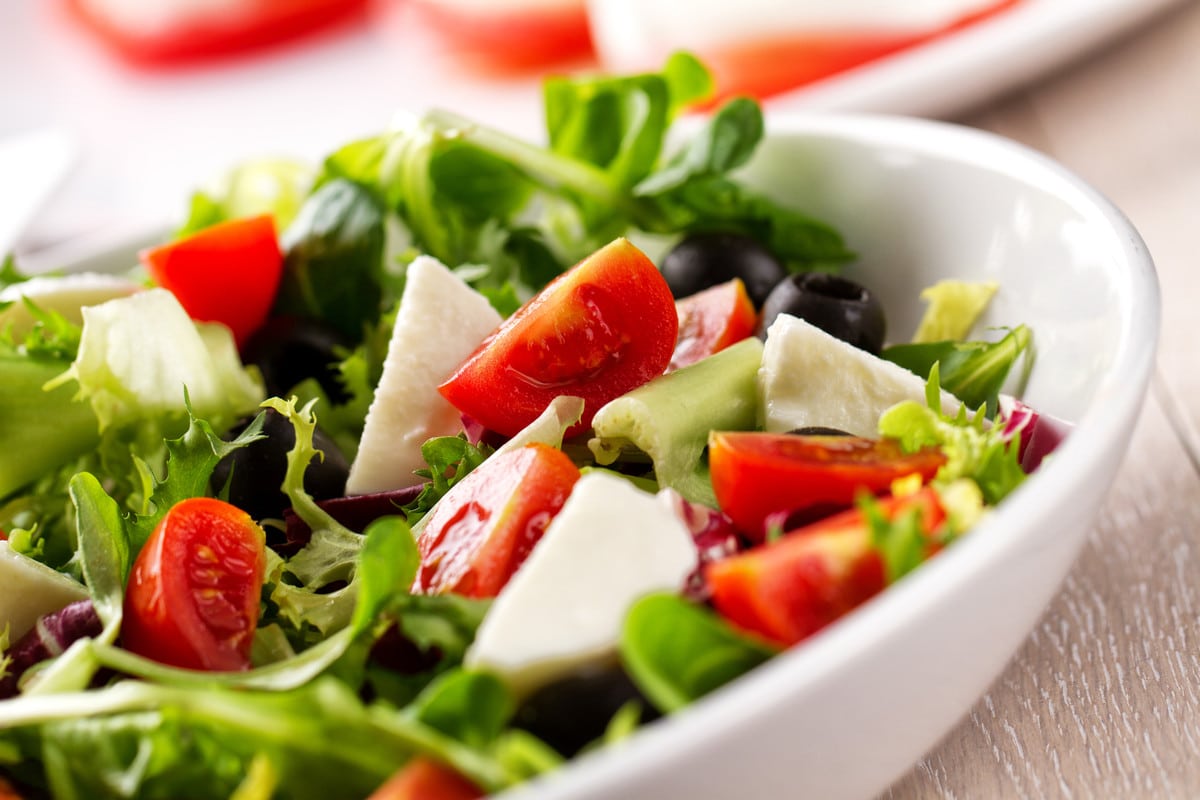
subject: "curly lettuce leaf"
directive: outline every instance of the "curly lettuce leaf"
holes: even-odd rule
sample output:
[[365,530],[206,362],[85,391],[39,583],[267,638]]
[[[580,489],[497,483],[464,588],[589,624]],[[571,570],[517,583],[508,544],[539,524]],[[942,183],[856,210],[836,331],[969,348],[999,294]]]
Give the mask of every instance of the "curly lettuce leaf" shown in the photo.
[[935,364],[927,388],[927,404],[905,401],[887,410],[879,420],[879,435],[898,440],[906,452],[914,452],[926,446],[937,446],[948,459],[935,476],[935,483],[945,484],[968,477],[978,485],[988,506],[998,503],[1024,481],[1027,476],[1019,462],[1019,439],[1006,437],[1001,426],[989,426],[982,413],[968,414],[964,406],[954,418],[941,413],[937,368]]
[[471,443],[463,433],[457,436],[436,437],[423,443],[421,449],[422,455],[429,466],[425,469],[417,470],[415,474],[428,480],[420,494],[410,503],[404,506],[402,510],[409,522],[414,524],[423,517],[450,488],[464,478],[494,452],[494,448],[482,443],[478,445]]
[[185,416],[185,386],[195,413],[219,425],[228,425],[257,406],[264,394],[258,377],[243,367],[231,334],[224,326],[193,323],[173,294],[164,289],[153,289],[83,309],[83,326],[77,359],[50,386],[59,387],[73,380],[78,383],[77,398],[87,401],[103,429],[152,419]]

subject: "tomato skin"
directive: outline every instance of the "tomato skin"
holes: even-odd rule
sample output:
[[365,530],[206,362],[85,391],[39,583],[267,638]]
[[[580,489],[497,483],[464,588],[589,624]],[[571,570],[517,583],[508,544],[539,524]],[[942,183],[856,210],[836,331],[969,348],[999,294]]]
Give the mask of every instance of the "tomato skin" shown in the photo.
[[742,281],[736,278],[677,301],[676,306],[679,324],[676,346],[668,370],[672,371],[695,363],[753,334],[757,323],[757,313]]
[[459,58],[464,58],[477,68],[500,72],[522,70],[586,56],[593,50],[585,0],[565,0],[552,4],[507,8],[503,2],[464,8],[461,3],[444,0],[406,0],[418,22],[435,32]]
[[249,654],[258,619],[260,595],[266,567],[264,532],[244,511],[214,498],[200,497],[180,501],[167,512],[138,555],[131,570],[126,591],[121,638],[126,650],[170,666],[207,671],[240,671],[250,668]]
[[545,444],[533,444],[491,457],[450,490],[435,507],[417,539],[422,561],[413,585],[413,593],[435,594],[449,592],[477,598],[494,597],[521,565],[566,500],[581,472],[562,451]]
[[191,317],[197,321],[218,322],[230,328],[238,345],[242,345],[267,319],[282,275],[283,261],[272,218],[269,214],[227,221],[199,231],[183,239],[140,252],[139,257],[157,284],[171,291]]
[[473,800],[484,797],[484,792],[454,770],[427,757],[419,756],[412,759],[386,782],[370,795],[369,800]]
[[878,494],[889,490],[894,480],[915,473],[928,482],[946,460],[936,448],[905,455],[897,442],[849,436],[805,436],[751,432],[713,432],[709,440],[709,459],[712,481],[718,504],[745,536],[755,543],[765,539],[767,517],[777,513],[807,512],[812,519],[850,506],[862,490]]
[[147,67],[171,65],[221,56],[277,43],[363,15],[370,0],[245,0],[235,14],[220,6],[213,11],[195,11],[148,30],[133,26],[107,12],[103,5],[92,0],[65,0],[66,5],[79,21],[107,44],[112,50],[131,63]]
[[451,404],[487,428],[510,438],[530,423],[559,395],[581,396],[585,402],[582,420],[568,431],[568,436],[588,428],[596,411],[607,402],[663,373],[670,361],[678,331],[678,318],[671,292],[652,260],[625,239],[616,239],[557,278],[499,326],[438,390]]
[[[870,531],[862,512],[857,507],[832,516],[746,552],[708,565],[703,573],[716,611],[735,625],[786,647],[794,644],[815,633],[883,590],[888,582],[884,561],[872,543]],[[922,527],[927,533],[936,529],[946,517],[933,491],[927,488],[916,494],[901,498],[887,497],[878,502],[889,520],[914,507],[921,509]],[[935,553],[937,547],[931,542],[927,555]]]

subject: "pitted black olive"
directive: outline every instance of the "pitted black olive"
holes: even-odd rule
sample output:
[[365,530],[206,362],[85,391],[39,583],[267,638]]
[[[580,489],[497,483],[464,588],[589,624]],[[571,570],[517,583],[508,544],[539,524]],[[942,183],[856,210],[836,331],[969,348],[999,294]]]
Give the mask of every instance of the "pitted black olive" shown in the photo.
[[[295,432],[291,423],[282,415],[272,409],[267,409],[263,430],[266,437],[236,450],[218,463],[209,481],[214,492],[221,492],[228,482],[228,501],[249,513],[254,519],[281,518],[291,503],[281,489],[287,467],[287,455],[295,443]],[[343,495],[349,471],[348,462],[332,439],[317,428],[313,436],[313,445],[324,453],[323,460],[314,459],[305,471],[304,488],[314,499],[321,500]],[[245,420],[226,435],[231,440],[248,425],[251,420]]]
[[349,348],[350,342],[330,326],[315,320],[290,316],[273,317],[253,335],[243,348],[242,355],[245,361],[258,367],[263,377],[268,395],[285,396],[300,382],[309,378],[315,378],[333,403],[342,403],[350,399],[341,383],[336,364],[341,360],[338,354],[339,348]]
[[641,722],[650,721],[660,716],[619,665],[591,666],[540,688],[527,698],[518,709],[514,717],[514,725],[536,735],[564,756],[573,756],[589,743],[601,737],[615,714],[630,701],[638,701],[642,710]]
[[788,434],[802,436],[851,436],[851,433],[839,429],[823,426],[806,426],[788,431]]
[[756,308],[760,308],[770,292],[786,276],[786,270],[777,257],[756,240],[740,234],[714,232],[692,234],[685,238],[663,258],[660,269],[674,296],[679,299],[739,277]]
[[759,326],[759,337],[765,339],[767,330],[779,315],[787,314],[801,318],[833,336],[861,349],[876,355],[880,354],[886,334],[886,321],[882,306],[874,294],[864,287],[846,278],[825,273],[813,272],[795,274],[782,281],[773,289],[763,305]]

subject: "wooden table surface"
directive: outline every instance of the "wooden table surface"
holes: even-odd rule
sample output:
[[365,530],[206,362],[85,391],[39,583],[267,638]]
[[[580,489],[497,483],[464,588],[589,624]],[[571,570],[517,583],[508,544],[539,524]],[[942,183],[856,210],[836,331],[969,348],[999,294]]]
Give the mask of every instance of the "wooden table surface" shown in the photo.
[[883,796],[888,800],[925,798],[1200,798],[1200,513],[1200,350],[1196,327],[1200,305],[1200,2],[1189,2],[1064,71],[961,117],[958,121],[1007,135],[1053,156],[1084,177],[1121,207],[1143,234],[1156,263],[1163,292],[1163,323],[1157,370],[1127,457],[1077,564],[1025,644],[987,694],[946,738]]

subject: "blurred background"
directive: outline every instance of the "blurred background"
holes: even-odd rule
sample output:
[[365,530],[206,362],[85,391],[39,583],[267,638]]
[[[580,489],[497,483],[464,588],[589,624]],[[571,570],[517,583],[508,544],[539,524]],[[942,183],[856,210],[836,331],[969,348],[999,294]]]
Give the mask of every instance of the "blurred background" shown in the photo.
[[[136,238],[181,218],[190,190],[242,160],[269,156],[315,160],[343,142],[382,130],[397,111],[443,106],[530,138],[541,138],[540,81],[547,73],[581,70],[627,71],[656,68],[673,49],[691,49],[713,67],[721,94],[751,93],[779,110],[860,110],[953,117],[1109,41],[1174,0],[811,0],[745,0],[741,3],[665,0],[9,0],[0,5],[0,164],[0,250],[13,248],[36,263],[38,254],[68,242],[87,249]],[[53,196],[33,214],[34,200]]]

